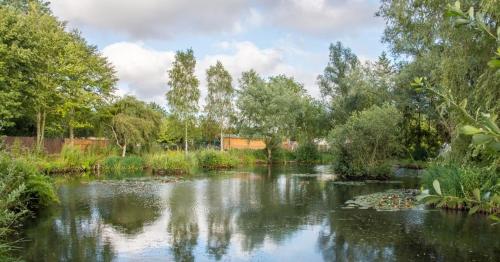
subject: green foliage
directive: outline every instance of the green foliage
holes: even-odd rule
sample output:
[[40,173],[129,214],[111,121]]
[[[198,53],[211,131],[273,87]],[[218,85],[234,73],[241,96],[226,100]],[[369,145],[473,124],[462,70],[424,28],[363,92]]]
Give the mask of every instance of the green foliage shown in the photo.
[[192,121],[198,109],[198,102],[200,95],[200,91],[198,87],[199,82],[194,73],[196,62],[192,48],[184,52],[180,51],[177,52],[171,68],[168,72],[169,78],[168,84],[170,88],[166,95],[170,110],[171,110],[172,114],[184,124],[184,129],[185,133],[184,137],[185,147],[185,152],[187,155],[188,145],[187,141],[188,137],[188,122]]
[[283,75],[271,77],[268,82],[259,77],[255,71],[251,70],[243,73],[240,81],[240,91],[237,103],[240,112],[239,117],[239,123],[242,133],[256,137],[262,137],[264,140],[268,154],[268,162],[273,162],[272,152],[279,146],[283,139],[291,136],[298,125],[301,111],[305,100],[310,99],[307,95],[302,85],[291,78]]
[[500,177],[498,173],[493,170],[482,168],[468,166],[462,167],[458,167],[452,164],[446,164],[434,163],[427,168],[422,179],[422,183],[425,188],[429,188],[431,194],[436,194],[435,190],[433,190],[433,181],[438,180],[440,184],[442,192],[447,195],[465,198],[472,197],[474,190],[478,188],[482,191],[485,191],[489,189],[494,189],[493,193],[500,193],[500,188],[494,188],[500,181]]
[[300,144],[296,151],[295,152],[296,160],[300,162],[309,163],[315,163],[319,161],[320,157],[317,147],[314,143],[308,143],[304,144]]
[[122,157],[126,156],[127,146],[138,146],[146,147],[151,143],[157,139],[157,137],[162,118],[161,113],[151,106],[142,101],[137,100],[135,97],[127,96],[119,100],[108,109],[109,111],[108,119],[104,119],[103,121],[110,121],[109,127],[113,138],[118,146],[122,149]]
[[330,51],[328,64],[324,70],[324,73],[318,77],[318,81],[321,93],[323,97],[332,98],[336,96],[345,96],[349,93],[351,82],[347,79],[350,74],[360,63],[356,55],[350,49],[343,46],[341,42],[336,42],[336,44],[331,44],[329,48]]
[[142,157],[134,156],[121,157],[117,156],[109,156],[103,160],[102,165],[103,170],[114,173],[116,172],[131,171],[138,171],[142,170],[145,166],[145,162]]
[[197,165],[196,158],[190,154],[186,155],[178,151],[168,151],[159,153],[149,154],[145,156],[146,160],[148,166],[152,168],[156,171],[162,171],[171,174],[190,174]]
[[71,135],[75,128],[86,127],[91,125],[88,119],[95,115],[97,106],[105,100],[113,90],[116,79],[112,67],[98,51],[96,47],[90,45],[75,31],[66,30],[65,24],[52,15],[45,4],[40,1],[9,1],[17,4],[7,3],[11,8],[0,6],[0,55],[2,59],[0,66],[0,119],[0,127],[10,127],[21,122],[28,121],[36,127],[36,145],[40,150],[47,130],[63,130],[68,127]]
[[380,178],[388,177],[390,173],[386,166],[387,161],[397,156],[402,147],[399,137],[399,130],[398,125],[401,120],[401,115],[394,106],[385,105],[381,107],[375,105],[369,109],[353,115],[344,125],[338,126],[330,133],[330,138],[333,154],[335,158],[334,165],[334,169],[339,173],[346,178],[361,178],[365,177]]
[[488,169],[469,166],[459,167],[448,164],[443,165],[439,164],[434,164],[426,170],[424,177],[424,188],[428,188],[419,196],[419,200],[426,204],[444,208],[469,210],[469,214],[473,214],[477,212],[491,213],[493,217],[500,215],[500,177],[497,169],[493,168]]
[[235,156],[227,152],[223,151],[218,151],[210,149],[207,150],[203,150],[197,153],[198,163],[201,168],[208,169],[223,169],[235,167],[239,164],[239,159]]
[[266,152],[263,150],[241,149],[233,149],[226,151],[228,154],[237,158],[239,162],[243,165],[250,165],[254,164],[258,162],[266,162],[267,160]]
[[0,153],[0,258],[8,252],[10,248],[7,237],[14,227],[16,227],[26,215],[50,204],[59,202],[52,182],[49,178],[38,173],[35,167],[26,161],[12,158],[4,153]]
[[[228,71],[223,66],[221,62],[217,61],[216,65],[208,68],[206,72],[207,76],[207,83],[208,93],[206,99],[205,111],[207,114],[207,118],[216,122],[219,127],[221,137],[220,138],[223,144],[223,135],[224,129],[228,127],[231,118],[233,113],[233,105],[234,89],[232,85],[232,78]],[[221,151],[223,148],[221,145]]]

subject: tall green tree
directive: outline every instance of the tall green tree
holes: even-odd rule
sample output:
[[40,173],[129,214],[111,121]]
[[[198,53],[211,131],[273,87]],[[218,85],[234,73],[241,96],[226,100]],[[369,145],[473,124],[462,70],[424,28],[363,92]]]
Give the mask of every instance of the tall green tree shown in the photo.
[[99,105],[110,99],[112,93],[115,89],[116,80],[114,69],[104,57],[100,55],[96,47],[88,45],[78,32],[72,32],[73,39],[65,46],[65,62],[61,72],[66,76],[62,82],[60,91],[61,103],[58,108],[58,114],[65,120],[71,142],[73,144],[75,128],[91,127],[92,123],[89,121]]
[[188,128],[189,122],[193,120],[198,110],[198,101],[200,97],[199,82],[194,73],[196,62],[192,48],[184,52],[179,50],[176,54],[175,59],[170,70],[168,70],[169,79],[168,84],[170,87],[166,94],[167,99],[171,112],[184,123],[184,144],[185,152],[187,155],[188,149]]
[[336,96],[349,94],[349,84],[347,78],[351,71],[355,69],[359,65],[359,61],[356,55],[348,48],[343,46],[342,42],[336,42],[336,44],[331,44],[329,48],[330,53],[329,56],[329,61],[324,70],[323,74],[318,76],[318,83],[321,93],[324,98],[331,99]]
[[0,19],[6,21],[0,27],[2,31],[0,41],[8,53],[4,65],[6,76],[9,80],[9,85],[5,87],[8,93],[18,98],[21,114],[34,116],[36,127],[36,144],[38,148],[42,148],[44,138],[47,115],[54,112],[60,100],[60,90],[62,82],[66,77],[63,73],[66,55],[65,51],[67,44],[71,41],[71,37],[65,30],[64,24],[60,22],[53,16],[41,9],[39,5],[34,2],[30,2],[27,12],[20,12],[13,8],[2,6],[0,8],[2,15]]
[[232,78],[228,71],[223,66],[221,62],[217,61],[216,65],[209,67],[206,72],[207,78],[208,93],[206,99],[205,111],[208,118],[215,121],[219,125],[220,135],[220,150],[223,151],[223,135],[225,129],[229,124],[229,122],[233,113],[233,105],[234,89],[232,85]]
[[292,78],[283,75],[272,77],[267,81],[264,80],[253,71],[243,72],[240,82],[239,96],[237,102],[237,106],[239,110],[239,122],[242,133],[257,137],[263,138],[266,145],[267,154],[269,163],[272,162],[272,152],[280,145],[284,138],[292,136],[297,128],[297,114],[303,105],[302,100],[306,95],[303,86]]

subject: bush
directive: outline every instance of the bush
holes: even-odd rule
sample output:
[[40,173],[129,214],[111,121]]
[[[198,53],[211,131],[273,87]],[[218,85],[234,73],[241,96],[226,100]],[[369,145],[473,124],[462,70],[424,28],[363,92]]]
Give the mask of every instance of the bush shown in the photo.
[[401,150],[402,146],[401,142],[398,136],[399,132],[398,124],[402,117],[398,110],[394,106],[388,105],[381,106],[374,106],[362,112],[356,113],[349,118],[345,124],[337,127],[330,133],[329,138],[332,148],[332,152],[334,159],[333,167],[337,173],[345,178],[350,179],[371,178],[378,179],[387,178],[391,171],[387,167],[387,163],[390,159],[398,156]]
[[161,171],[172,174],[187,174],[191,172],[194,167],[196,167],[196,159],[191,155],[185,156],[184,152],[176,151],[170,151],[163,153],[156,153],[147,155],[146,158],[147,165],[152,168],[156,171]]
[[14,159],[5,154],[0,153],[0,255],[5,255],[10,246],[6,239],[12,228],[19,224],[22,219],[29,213],[38,210],[39,207],[45,206],[58,201],[57,195],[52,182],[49,178],[38,173],[36,167],[24,160]]
[[290,161],[294,161],[296,158],[296,157],[293,151],[291,151],[284,149],[280,147],[276,147],[278,148],[274,148],[272,152],[272,162],[278,163],[282,163]]
[[212,148],[207,150],[203,150],[199,152],[197,156],[198,158],[198,162],[200,167],[206,169],[222,169],[236,167],[239,163],[239,159],[232,155],[227,152],[214,150]]
[[118,157],[120,156],[109,156],[103,161],[102,166],[105,171],[117,172],[130,171],[138,171],[143,169],[145,165],[145,161],[140,157],[136,156]]
[[320,155],[318,151],[317,146],[313,143],[303,143],[305,144],[300,144],[295,153],[296,159],[297,161],[307,163],[315,163],[319,161],[320,159]]

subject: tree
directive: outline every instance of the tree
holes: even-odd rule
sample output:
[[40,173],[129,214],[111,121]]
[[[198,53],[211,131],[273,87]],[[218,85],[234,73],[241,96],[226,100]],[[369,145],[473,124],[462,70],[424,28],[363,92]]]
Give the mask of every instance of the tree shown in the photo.
[[242,132],[249,135],[263,138],[266,145],[267,154],[269,164],[272,160],[272,153],[281,143],[283,138],[292,136],[297,128],[297,112],[299,112],[302,105],[302,101],[306,96],[302,85],[298,83],[292,78],[283,75],[272,77],[266,82],[256,74],[254,70],[243,73],[240,82],[239,96],[237,102],[237,106],[239,110],[239,122]]
[[220,133],[220,150],[223,151],[223,135],[224,129],[228,126],[231,115],[233,112],[233,102],[234,90],[232,84],[232,78],[228,71],[223,66],[221,62],[217,61],[216,65],[208,68],[206,72],[207,78],[208,94],[207,94],[205,110],[208,118],[215,121],[219,125]]
[[200,92],[198,87],[199,82],[194,73],[196,62],[192,49],[189,49],[184,52],[180,51],[176,52],[175,60],[172,64],[172,68],[168,71],[169,79],[168,84],[170,88],[166,94],[167,99],[171,112],[184,123],[184,134],[185,152],[187,155],[188,149],[188,128],[189,122],[193,120],[198,109],[198,101],[200,96]]
[[350,49],[343,46],[341,42],[337,42],[335,45],[331,43],[330,48],[329,61],[326,67],[325,67],[323,75],[318,75],[318,83],[321,93],[324,98],[332,98],[338,95],[346,95],[349,91],[349,86],[346,78],[350,73],[353,70],[359,65],[359,61],[356,55]]
[[126,96],[115,103],[108,108],[108,115],[109,127],[113,138],[122,151],[122,157],[125,157],[128,146],[143,146],[151,142],[156,140],[161,123],[162,117],[160,113],[149,105],[130,96]]
[[351,116],[345,124],[337,126],[330,134],[330,140],[335,157],[334,166],[335,170],[343,176],[350,178],[362,178],[367,176],[377,178],[387,177],[390,170],[386,170],[386,161],[397,155],[401,149],[398,124],[401,119],[401,115],[394,106],[386,105],[380,107],[375,105],[366,110],[362,111]]
[[65,121],[69,131],[69,137],[72,144],[74,139],[74,129],[92,126],[89,120],[99,104],[101,104],[110,97],[114,89],[115,84],[117,80],[114,74],[114,70],[107,60],[99,54],[96,47],[88,45],[78,32],[72,32],[73,40],[66,45],[66,53],[64,66],[61,72],[66,76],[61,85],[60,93],[62,100],[57,112]]

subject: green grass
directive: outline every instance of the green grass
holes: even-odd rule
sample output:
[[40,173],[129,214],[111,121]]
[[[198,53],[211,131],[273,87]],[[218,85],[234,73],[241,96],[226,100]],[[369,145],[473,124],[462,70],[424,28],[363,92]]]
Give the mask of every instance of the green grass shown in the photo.
[[116,172],[127,171],[136,171],[144,169],[145,163],[144,159],[138,156],[128,156],[124,157],[116,156],[110,156],[106,158],[105,158],[102,163],[102,169],[106,171]]
[[192,172],[195,167],[196,169],[197,163],[196,158],[191,154],[185,155],[184,152],[178,151],[170,151],[166,152],[162,152],[145,155],[147,165],[156,171],[164,172],[170,174],[188,174]]
[[204,150],[197,152],[198,163],[200,168],[212,170],[233,168],[240,164],[240,159],[236,156],[228,152],[210,149]]

